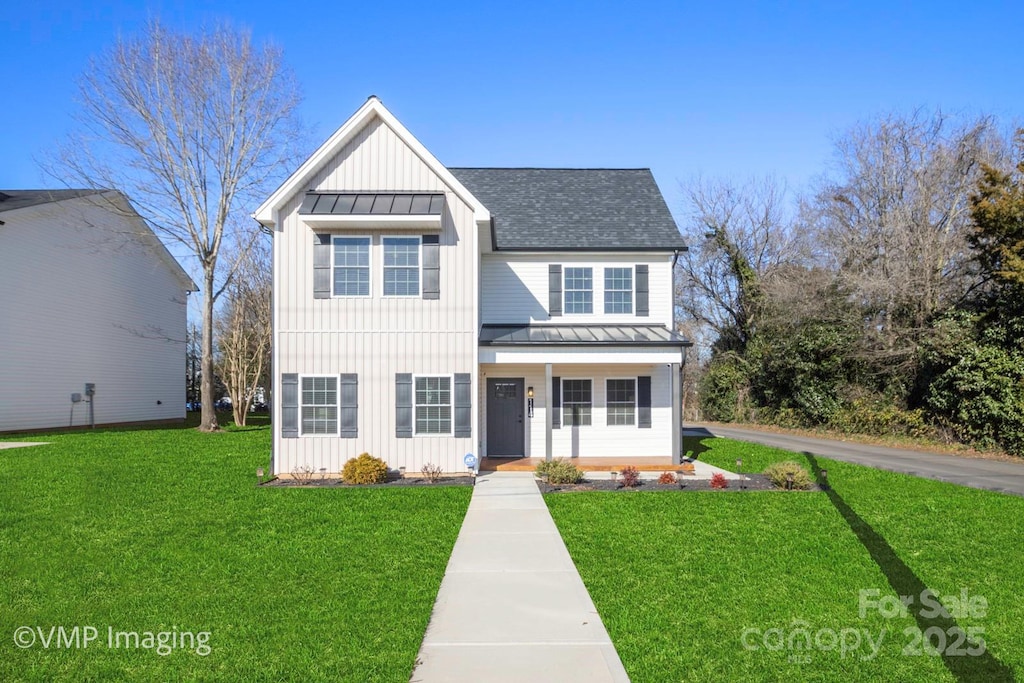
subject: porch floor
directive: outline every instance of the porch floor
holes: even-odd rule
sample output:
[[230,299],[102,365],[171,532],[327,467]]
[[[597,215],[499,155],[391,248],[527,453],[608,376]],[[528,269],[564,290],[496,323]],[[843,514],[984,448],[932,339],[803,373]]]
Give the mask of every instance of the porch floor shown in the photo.
[[[627,466],[633,466],[639,471],[657,472],[670,471],[677,471],[680,466],[672,464],[672,457],[636,457],[621,459],[612,458],[590,457],[568,458],[567,460],[582,470],[593,472],[601,472],[620,471]],[[533,471],[537,465],[544,461],[544,458],[498,458],[486,457],[481,460],[479,471]]]

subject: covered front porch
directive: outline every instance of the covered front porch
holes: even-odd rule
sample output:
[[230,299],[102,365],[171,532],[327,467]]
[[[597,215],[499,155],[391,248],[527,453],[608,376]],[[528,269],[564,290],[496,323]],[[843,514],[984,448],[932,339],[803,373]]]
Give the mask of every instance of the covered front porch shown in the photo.
[[479,399],[482,464],[515,459],[550,460],[556,458],[602,461],[608,472],[623,461],[664,469],[680,463],[681,443],[681,369],[686,341],[662,326],[549,326],[485,327],[481,335],[479,382]]

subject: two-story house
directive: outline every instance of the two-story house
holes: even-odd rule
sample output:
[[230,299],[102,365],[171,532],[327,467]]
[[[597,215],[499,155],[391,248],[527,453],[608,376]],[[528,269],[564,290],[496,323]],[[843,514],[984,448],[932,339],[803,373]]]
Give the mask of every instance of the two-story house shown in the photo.
[[680,368],[688,342],[673,331],[673,265],[684,244],[658,187],[648,169],[560,169],[446,168],[373,96],[253,214],[259,222],[273,231],[274,286],[273,291],[273,472],[286,475],[300,468],[337,472],[348,459],[366,451],[414,474],[429,462],[448,472],[466,471],[465,456],[553,458],[562,457],[660,457],[668,464],[680,461]]

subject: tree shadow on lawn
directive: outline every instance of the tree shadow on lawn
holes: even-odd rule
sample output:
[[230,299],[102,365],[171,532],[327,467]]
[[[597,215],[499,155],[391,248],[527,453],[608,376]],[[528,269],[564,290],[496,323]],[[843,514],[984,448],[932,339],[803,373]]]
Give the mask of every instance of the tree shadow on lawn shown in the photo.
[[[906,607],[923,634],[933,627],[941,630],[949,647],[940,653],[945,666],[958,681],[983,681],[997,683],[1007,682],[1011,683],[1016,680],[1013,671],[990,653],[986,648],[981,654],[964,656],[948,653],[960,641],[957,647],[970,649],[974,643],[968,639],[960,640],[963,630],[945,608],[933,609],[933,605],[922,603],[922,593],[931,591],[924,583],[902,560],[884,538],[856,513],[832,487],[825,485],[817,458],[812,453],[804,452],[817,480],[832,503],[884,574],[888,582],[898,596],[913,596],[913,602]],[[927,645],[929,639],[925,638],[922,642]]]

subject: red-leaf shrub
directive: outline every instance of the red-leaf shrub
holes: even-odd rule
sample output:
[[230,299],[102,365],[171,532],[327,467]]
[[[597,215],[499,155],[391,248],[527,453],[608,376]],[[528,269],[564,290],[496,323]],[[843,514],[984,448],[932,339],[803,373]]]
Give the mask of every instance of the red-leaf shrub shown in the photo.
[[714,473],[710,481],[710,486],[714,489],[724,489],[728,488],[729,483],[724,474],[720,473]]
[[675,473],[671,472],[663,472],[658,479],[658,483],[663,484],[677,484],[677,479]]
[[628,466],[623,468],[620,475],[623,486],[627,488],[632,488],[637,486],[640,481],[640,474],[638,469],[634,466]]

